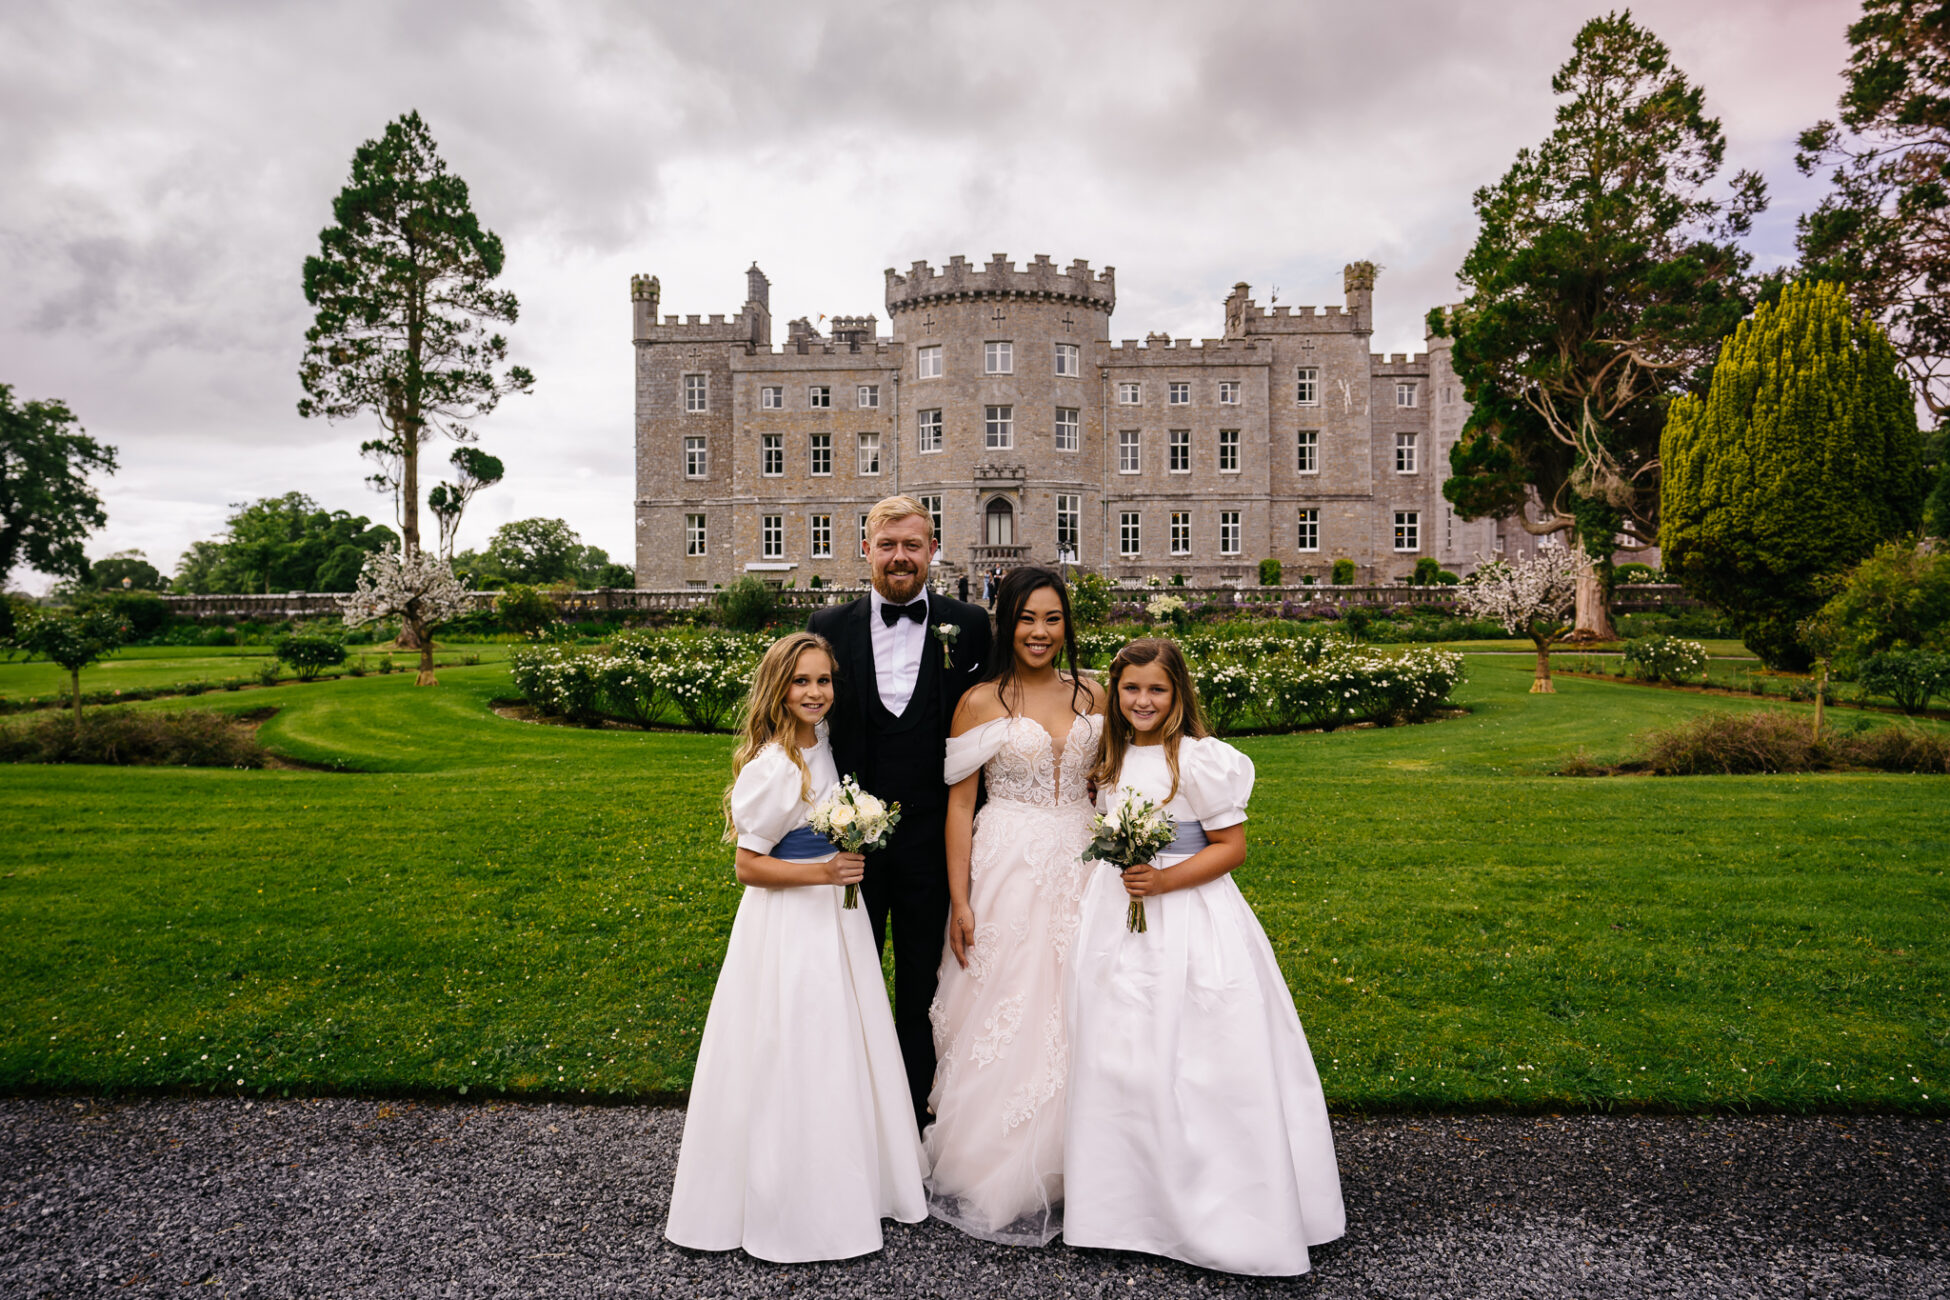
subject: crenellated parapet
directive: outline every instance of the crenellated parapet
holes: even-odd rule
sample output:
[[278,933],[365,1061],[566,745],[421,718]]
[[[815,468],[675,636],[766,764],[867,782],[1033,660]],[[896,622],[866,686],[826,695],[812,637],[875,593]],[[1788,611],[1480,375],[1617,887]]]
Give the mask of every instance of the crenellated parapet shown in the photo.
[[1161,334],[1153,334],[1143,341],[1127,340],[1110,344],[1101,354],[1101,364],[1110,368],[1145,366],[1183,368],[1187,366],[1233,366],[1259,363],[1264,359],[1259,344],[1249,339],[1225,338],[1195,340],[1171,338]]
[[951,257],[947,265],[937,270],[924,261],[916,261],[904,276],[891,267],[885,270],[887,309],[891,315],[947,301],[1016,298],[1071,303],[1111,313],[1115,305],[1115,272],[1112,266],[1093,273],[1088,262],[1077,258],[1067,269],[1054,264],[1047,255],[1038,255],[1020,270],[1006,255],[998,253],[985,266],[973,266],[962,254]]

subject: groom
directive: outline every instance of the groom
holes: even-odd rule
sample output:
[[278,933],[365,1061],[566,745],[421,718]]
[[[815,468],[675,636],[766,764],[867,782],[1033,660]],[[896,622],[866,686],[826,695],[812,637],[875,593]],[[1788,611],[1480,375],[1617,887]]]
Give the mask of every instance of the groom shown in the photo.
[[868,597],[813,612],[807,627],[833,644],[837,660],[836,700],[830,723],[831,744],[839,772],[853,774],[866,792],[901,804],[901,819],[886,850],[868,855],[862,891],[877,945],[884,943],[890,915],[893,933],[895,1021],[917,1119],[922,1128],[936,1063],[929,1018],[949,910],[944,831],[948,792],[943,777],[944,744],[961,695],[977,681],[991,651],[989,620],[983,609],[927,590],[927,575],[938,546],[927,509],[912,497],[896,496],[880,501],[867,516],[867,550],[873,588]]

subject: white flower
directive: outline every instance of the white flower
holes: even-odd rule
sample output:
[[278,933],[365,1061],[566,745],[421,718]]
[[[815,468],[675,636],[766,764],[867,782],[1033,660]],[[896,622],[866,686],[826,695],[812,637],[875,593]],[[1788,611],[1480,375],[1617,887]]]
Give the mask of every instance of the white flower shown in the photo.
[[831,826],[838,830],[844,830],[855,822],[856,811],[850,804],[842,802],[835,805],[828,814],[827,819]]
[[885,814],[885,805],[876,797],[867,794],[863,794],[856,800],[858,813],[864,818],[870,821],[876,821]]

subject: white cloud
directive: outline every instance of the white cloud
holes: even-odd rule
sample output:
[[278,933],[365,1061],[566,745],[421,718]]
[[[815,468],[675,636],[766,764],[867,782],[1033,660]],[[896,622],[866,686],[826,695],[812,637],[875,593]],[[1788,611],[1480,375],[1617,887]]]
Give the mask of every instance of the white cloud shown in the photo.
[[[299,420],[295,371],[308,318],[299,276],[357,144],[417,107],[509,252],[505,282],[524,304],[512,341],[540,383],[482,423],[483,444],[508,462],[508,481],[481,497],[462,534],[466,546],[509,518],[559,515],[618,557],[631,553],[629,273],[657,272],[668,312],[735,312],[753,259],[772,276],[774,318],[869,311],[883,317],[881,268],[1003,251],[1119,267],[1113,337],[1212,335],[1234,280],[1291,304],[1338,302],[1343,262],[1380,261],[1376,350],[1415,348],[1427,307],[1456,297],[1453,273],[1475,232],[1468,196],[1550,129],[1549,78],[1588,12],[1551,0],[1506,4],[1014,3],[687,4],[65,4],[42,0],[0,13],[0,377],[25,397],[60,397],[123,456],[124,471],[104,484],[111,519],[91,553],[138,545],[167,568],[188,542],[219,530],[228,503],[300,488],[330,506],[385,517],[355,450],[372,429]],[[1850,6],[1773,0],[1657,0],[1632,11],[1671,45],[1729,131],[1729,165],[1762,169],[1777,197],[1754,242],[1763,265],[1791,257],[1793,217],[1819,192],[1790,166],[1794,133],[1833,110]]]

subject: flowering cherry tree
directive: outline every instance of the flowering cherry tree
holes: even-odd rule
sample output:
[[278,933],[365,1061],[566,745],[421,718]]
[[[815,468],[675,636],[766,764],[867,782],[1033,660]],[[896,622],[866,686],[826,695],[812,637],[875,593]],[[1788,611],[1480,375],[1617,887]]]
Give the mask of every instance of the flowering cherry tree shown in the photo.
[[1567,637],[1574,627],[1578,582],[1585,565],[1584,559],[1564,546],[1547,544],[1534,557],[1484,564],[1456,590],[1458,606],[1473,616],[1499,621],[1510,633],[1527,633],[1537,650],[1537,671],[1531,693],[1554,693],[1549,660],[1551,646]]
[[448,561],[424,551],[403,555],[398,550],[373,554],[365,563],[353,592],[339,600],[343,621],[354,626],[390,616],[399,616],[408,639],[419,648],[421,657],[416,685],[437,685],[434,669],[432,629],[470,610],[470,596],[453,573]]

